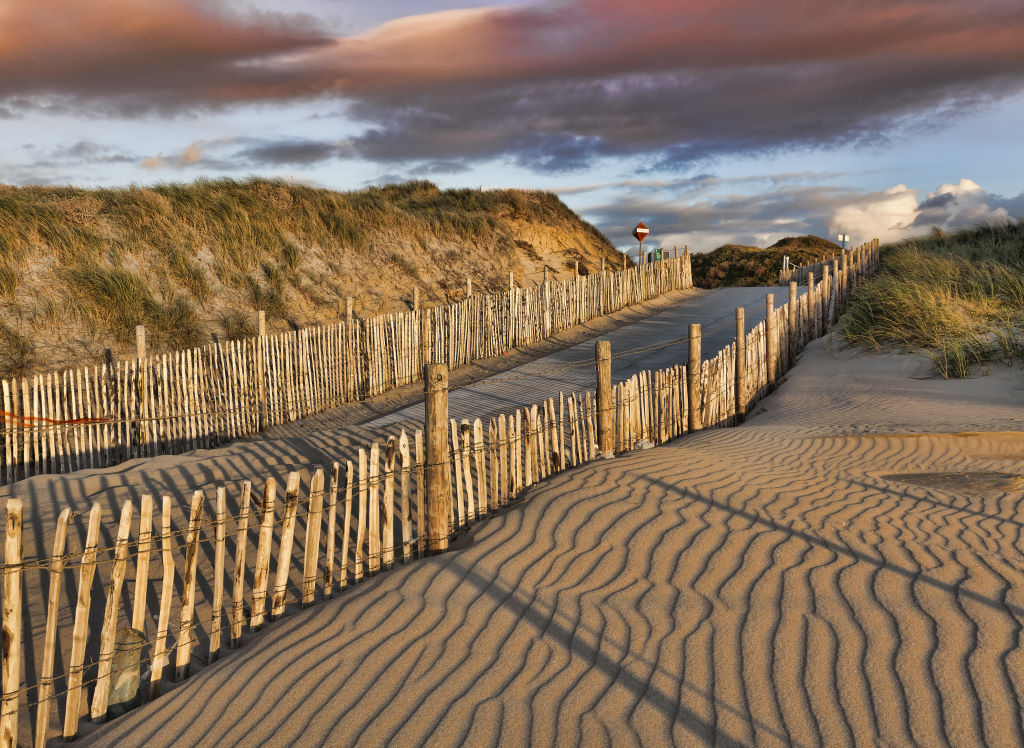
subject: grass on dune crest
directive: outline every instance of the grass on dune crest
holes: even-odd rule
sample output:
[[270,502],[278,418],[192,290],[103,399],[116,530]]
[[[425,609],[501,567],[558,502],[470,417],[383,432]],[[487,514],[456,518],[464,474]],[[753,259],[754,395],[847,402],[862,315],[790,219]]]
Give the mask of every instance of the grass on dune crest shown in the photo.
[[87,189],[57,186],[0,186],[0,377],[20,376],[44,370],[105,360],[108,348],[116,356],[132,353],[135,325],[145,324],[150,351],[160,352],[252,334],[259,311],[265,312],[271,333],[341,318],[349,296],[359,316],[409,309],[417,285],[429,306],[462,298],[468,276],[478,290],[495,291],[506,289],[510,272],[526,284],[546,271],[565,276],[578,263],[583,274],[621,257],[612,244],[552,193],[526,190],[442,189],[424,180],[342,192],[270,179],[220,179],[119,189]]
[[879,274],[860,285],[846,314],[842,333],[849,342],[877,350],[890,345],[927,353],[934,362],[937,373],[946,378],[968,377],[973,367],[996,361],[1010,362],[1024,358],[1024,223],[1012,222],[1005,225],[989,225],[947,234],[936,230],[931,237],[906,241],[882,248]]

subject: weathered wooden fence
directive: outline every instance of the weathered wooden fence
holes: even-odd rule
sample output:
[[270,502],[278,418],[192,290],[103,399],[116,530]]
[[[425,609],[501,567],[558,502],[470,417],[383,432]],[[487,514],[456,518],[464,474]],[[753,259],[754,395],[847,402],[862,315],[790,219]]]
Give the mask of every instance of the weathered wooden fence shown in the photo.
[[0,484],[35,475],[110,466],[129,459],[206,448],[343,404],[371,397],[420,379],[424,363],[443,360],[453,368],[536,342],[569,327],[692,284],[689,253],[679,257],[613,272],[602,272],[520,288],[510,279],[509,290],[496,294],[471,294],[462,302],[363,319],[350,316],[339,323],[275,335],[267,335],[96,366],[0,381]]
[[[123,504],[117,523],[105,519],[99,503],[77,518],[66,508],[57,519],[50,556],[22,558],[23,506],[17,498],[7,501],[3,573],[2,708],[0,712],[0,744],[43,744],[47,739],[76,737],[83,717],[99,723],[138,703],[158,697],[162,689],[242,644],[246,636],[298,605],[308,606],[389,567],[423,555],[431,542],[447,538],[505,507],[532,484],[610,451],[625,452],[644,441],[657,445],[690,431],[736,424],[791,365],[802,346],[825,331],[843,309],[856,277],[874,270],[878,251],[869,247],[833,276],[828,271],[800,297],[792,281],[789,301],[777,308],[770,293],[766,300],[767,318],[748,331],[737,309],[737,340],[706,361],[700,354],[700,325],[691,326],[689,364],[638,373],[612,387],[609,348],[599,341],[597,391],[558,396],[487,420],[433,420],[443,433],[403,432],[383,437],[328,464],[285,476],[283,501],[278,496],[278,477],[266,477],[259,492],[249,480],[183,496],[142,496],[137,509],[131,500]],[[442,474],[450,492],[439,504],[426,474],[432,467]],[[100,530],[107,523],[113,544],[99,544]],[[438,519],[437,506],[449,507]]]
[[785,285],[792,281],[796,281],[801,284],[806,284],[809,275],[820,278],[825,270],[836,262],[840,265],[861,262],[863,254],[872,252],[878,249],[878,239],[873,239],[863,245],[843,252],[841,256],[836,256],[804,266],[798,267],[791,266],[779,272],[779,285]]

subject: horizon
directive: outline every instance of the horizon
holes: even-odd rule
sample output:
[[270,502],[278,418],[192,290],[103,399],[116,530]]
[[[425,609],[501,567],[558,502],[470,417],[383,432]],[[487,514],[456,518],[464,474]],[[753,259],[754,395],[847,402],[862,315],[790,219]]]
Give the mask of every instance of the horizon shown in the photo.
[[1024,183],[1003,166],[1024,158],[1016,123],[1024,118],[1024,14],[1012,2],[864,2],[826,9],[789,0],[766,13],[750,0],[715,5],[644,0],[625,9],[609,0],[522,1],[383,0],[373,3],[296,0],[283,12],[271,1],[44,0],[25,7],[9,1],[1,6],[0,58],[6,73],[0,84],[0,181],[14,185],[137,186],[211,178],[277,177],[342,191],[424,177],[442,187],[524,188],[552,191],[623,250],[635,245],[629,232],[641,220],[652,229],[646,247],[688,246],[697,253],[728,243],[767,246],[786,236],[851,234],[851,245],[1017,219],[1024,215]]

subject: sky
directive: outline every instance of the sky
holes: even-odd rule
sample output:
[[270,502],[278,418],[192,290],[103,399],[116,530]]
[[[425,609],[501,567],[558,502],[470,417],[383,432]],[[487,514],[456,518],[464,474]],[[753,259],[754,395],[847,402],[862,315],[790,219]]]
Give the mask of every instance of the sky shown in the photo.
[[647,244],[708,250],[727,242],[765,246],[787,235],[848,233],[855,245],[876,236],[884,241],[1024,216],[1024,5],[1018,0],[631,0],[372,0],[0,0],[0,183],[109,187],[259,175],[343,190],[427,178],[442,187],[550,189],[625,250],[638,220],[652,229]]

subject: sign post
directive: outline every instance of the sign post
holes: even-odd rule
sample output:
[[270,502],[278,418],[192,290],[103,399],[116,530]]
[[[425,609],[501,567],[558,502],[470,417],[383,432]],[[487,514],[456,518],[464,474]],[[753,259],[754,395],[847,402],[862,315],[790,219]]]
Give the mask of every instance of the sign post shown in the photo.
[[639,241],[640,246],[638,259],[641,265],[644,261],[642,246],[642,242],[649,235],[650,231],[642,222],[639,222],[632,232],[634,237]]

